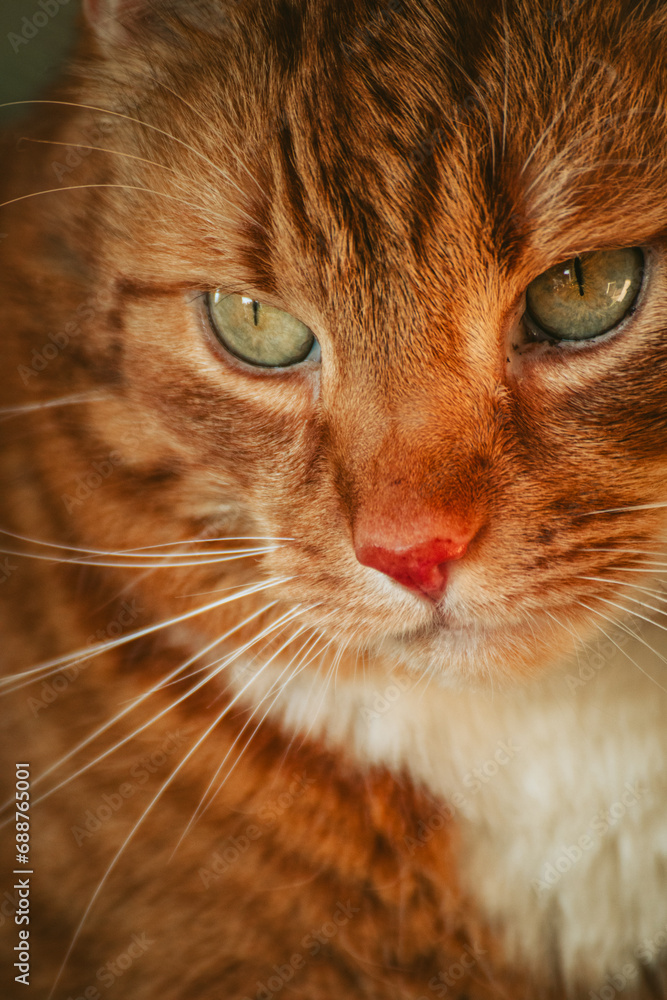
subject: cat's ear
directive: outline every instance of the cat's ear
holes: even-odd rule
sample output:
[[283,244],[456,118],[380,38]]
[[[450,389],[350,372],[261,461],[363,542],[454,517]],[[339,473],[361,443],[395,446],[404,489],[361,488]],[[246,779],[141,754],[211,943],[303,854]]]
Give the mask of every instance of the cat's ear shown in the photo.
[[110,43],[128,41],[132,34],[135,26],[145,13],[146,0],[83,0],[83,8],[86,19],[101,42]]

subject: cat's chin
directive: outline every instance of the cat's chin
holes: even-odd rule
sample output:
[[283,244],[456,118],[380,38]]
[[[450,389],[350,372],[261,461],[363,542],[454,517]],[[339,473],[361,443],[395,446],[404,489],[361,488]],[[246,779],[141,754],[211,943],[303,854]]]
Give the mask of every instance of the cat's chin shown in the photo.
[[419,674],[441,686],[472,689],[508,686],[545,676],[550,669],[569,655],[576,644],[576,635],[565,633],[557,638],[551,622],[546,621],[541,629],[538,622],[516,622],[491,625],[473,621],[468,624],[462,624],[440,616],[430,626],[416,631],[407,637],[386,639],[381,645],[381,660],[400,667],[410,674]]

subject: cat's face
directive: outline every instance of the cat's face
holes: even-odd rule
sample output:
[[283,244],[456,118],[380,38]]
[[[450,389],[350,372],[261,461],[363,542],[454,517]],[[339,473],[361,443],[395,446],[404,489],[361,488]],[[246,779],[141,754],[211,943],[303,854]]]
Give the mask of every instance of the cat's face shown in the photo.
[[[129,39],[105,43],[86,82],[66,98],[136,118],[83,112],[106,129],[103,147],[62,183],[117,185],[63,193],[44,210],[58,221],[61,249],[45,267],[70,286],[68,310],[90,293],[99,298],[81,332],[39,382],[103,395],[60,421],[56,460],[45,458],[62,497],[101,458],[114,452],[114,471],[90,500],[68,510],[86,542],[116,548],[225,536],[269,536],[283,541],[255,559],[151,575],[148,598],[163,615],[210,600],[194,594],[276,578],[274,587],[196,619],[199,632],[213,638],[237,619],[275,601],[267,616],[300,608],[291,628],[317,626],[324,638],[348,642],[350,670],[360,650],[384,652],[446,679],[532,672],[639,597],[637,563],[664,538],[667,459],[666,119],[657,96],[665,91],[664,65],[641,50],[665,41],[665,17],[632,12],[634,4],[573,4],[546,10],[481,4],[449,28],[446,4],[244,3],[214,5],[181,32],[161,19],[134,22]],[[367,550],[393,553],[394,561],[445,539],[461,545],[432,562],[443,584],[420,591],[397,582]],[[72,123],[66,141],[81,142],[81,123]]]

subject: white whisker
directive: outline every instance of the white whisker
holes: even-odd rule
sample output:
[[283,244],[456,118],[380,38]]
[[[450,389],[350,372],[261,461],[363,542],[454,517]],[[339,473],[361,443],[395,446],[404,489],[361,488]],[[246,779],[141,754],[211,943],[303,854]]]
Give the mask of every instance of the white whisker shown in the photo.
[[[241,197],[245,199],[246,194],[231,178],[227,172],[203,153],[185,141],[162,129],[145,121],[120,112],[76,102],[70,102],[55,100],[25,100],[1,103],[0,108],[28,104],[40,104],[59,105],[95,111],[103,114],[120,118],[139,125],[160,134],[185,148],[211,167],[215,172],[234,188]],[[249,221],[254,225],[259,225],[259,223],[236,205],[234,207]],[[223,221],[231,221],[227,219]]]
[[603,509],[582,513],[580,516],[585,517],[599,514],[628,512],[642,510],[663,509],[667,507],[667,502],[655,502],[657,503],[642,504],[623,507]]
[[[133,739],[211,681],[242,652],[252,646],[264,636],[284,624],[284,619],[292,620],[297,615],[291,611],[238,650],[208,666],[206,676],[158,713],[142,724],[125,737],[54,786],[34,800],[35,804],[49,797],[64,786],[87,771]],[[87,746],[139,705],[167,685],[164,679],[127,705],[112,719],[105,723],[48,769],[40,774],[33,784],[37,784]],[[217,639],[177,668],[169,676],[170,680],[184,672],[186,668],[237,631],[265,612],[268,608],[262,608]]]
[[49,400],[26,404],[22,404],[14,406],[0,407],[0,418],[5,420],[23,413],[34,412],[54,407],[71,405],[108,399],[108,394],[97,392],[94,393],[81,393]]
[[88,917],[106,882],[128,845],[152,809],[188,761],[234,705],[244,693],[245,688],[236,694],[196,741],[185,756],[180,761],[171,772],[159,790],[154,796],[116,852],[99,882],[77,926],[47,999],[52,1000],[53,996]]
[[[159,198],[176,202],[185,205],[198,213],[203,213],[209,210],[204,205],[193,203],[181,197],[140,185],[127,184],[116,182],[92,182],[84,184],[70,185],[37,191],[18,196],[0,203],[0,208],[33,198],[58,192],[91,189],[113,189],[137,191],[154,195]],[[231,218],[216,214],[218,220],[227,224],[232,222]]]
[[[128,555],[135,562],[123,562],[120,556],[113,560],[104,560],[87,557],[77,558],[53,554],[32,553],[8,548],[0,548],[1,554],[60,564],[137,569],[177,568],[193,566],[217,564],[265,554],[275,551],[275,547],[263,547],[263,548],[228,551],[221,555],[213,553],[203,553],[199,555],[191,553],[172,553],[156,556],[151,560],[147,557]],[[166,561],[176,559],[176,562]]]
[[[624,581],[611,578],[597,577],[579,575],[574,578],[595,582],[607,583],[640,591],[655,597],[659,600],[667,602],[667,597],[662,595],[659,591],[657,591]],[[667,614],[663,609],[657,608],[631,597],[627,597],[627,599],[640,604],[649,609],[661,614]]]
[[[667,660],[663,657],[640,636],[633,632],[627,625],[608,616],[596,609],[591,608],[582,601],[576,602],[587,610],[609,622],[616,627],[620,628],[628,634],[634,639],[640,642],[645,646],[665,664]],[[634,664],[640,671],[644,675],[663,692],[667,694],[667,690],[639,664],[632,660]],[[625,655],[630,659],[629,653]],[[608,637],[612,642],[614,640]]]
[[[634,617],[647,622],[662,630],[667,631],[667,627],[658,622],[622,605],[596,594],[592,594],[590,597],[603,602],[624,612],[625,615],[630,614]],[[653,608],[651,606],[645,605],[645,606],[662,614],[662,610]],[[628,597],[627,600],[634,600]]]
[[31,669],[0,679],[0,686],[6,686],[22,678],[30,678],[36,676],[47,676],[46,671],[57,672],[51,668],[58,668],[75,661],[84,661],[112,649],[175,624],[188,620],[207,611],[215,609],[231,602],[292,580],[294,576],[277,578],[247,587],[234,594],[173,617],[156,624],[145,627],[107,642],[102,642],[45,662]]
[[[275,602],[253,613],[253,614],[174,669],[169,675],[167,679],[163,679],[132,701],[49,767],[31,780],[34,788],[52,773],[60,768],[69,760],[101,736],[105,732],[120,721],[134,709],[166,685],[167,681],[180,677],[188,667],[225,639],[273,606]],[[37,803],[47,798],[57,790],[83,773],[127,742],[160,718],[178,702],[174,703],[112,747],[58,784],[34,800]],[[4,812],[15,801],[12,797],[0,806],[0,812]],[[193,691],[188,691],[181,701]]]
[[[227,761],[232,754],[245,731],[250,725],[255,715],[272,692],[283,676],[290,668],[295,658],[312,639],[308,639],[301,648],[292,658],[273,682],[269,690],[252,710],[248,718],[231,744],[210,780],[201,797],[200,803],[184,829],[172,853],[172,858],[193,826],[205,813],[215,799],[215,795],[209,797],[210,791]],[[304,625],[284,642],[262,665],[262,672],[304,631],[309,627]],[[216,796],[241,759],[250,742],[249,740],[241,753],[237,757],[222,783],[216,791]],[[280,694],[284,687],[283,685],[278,691],[270,705],[260,720],[255,730],[256,732]]]

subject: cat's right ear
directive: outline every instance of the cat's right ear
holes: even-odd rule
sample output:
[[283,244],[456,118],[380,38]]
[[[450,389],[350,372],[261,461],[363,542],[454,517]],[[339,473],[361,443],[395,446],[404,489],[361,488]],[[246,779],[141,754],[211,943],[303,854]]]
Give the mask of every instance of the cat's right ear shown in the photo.
[[135,27],[145,13],[146,0],[83,0],[83,10],[87,21],[102,44],[116,44],[130,41]]

